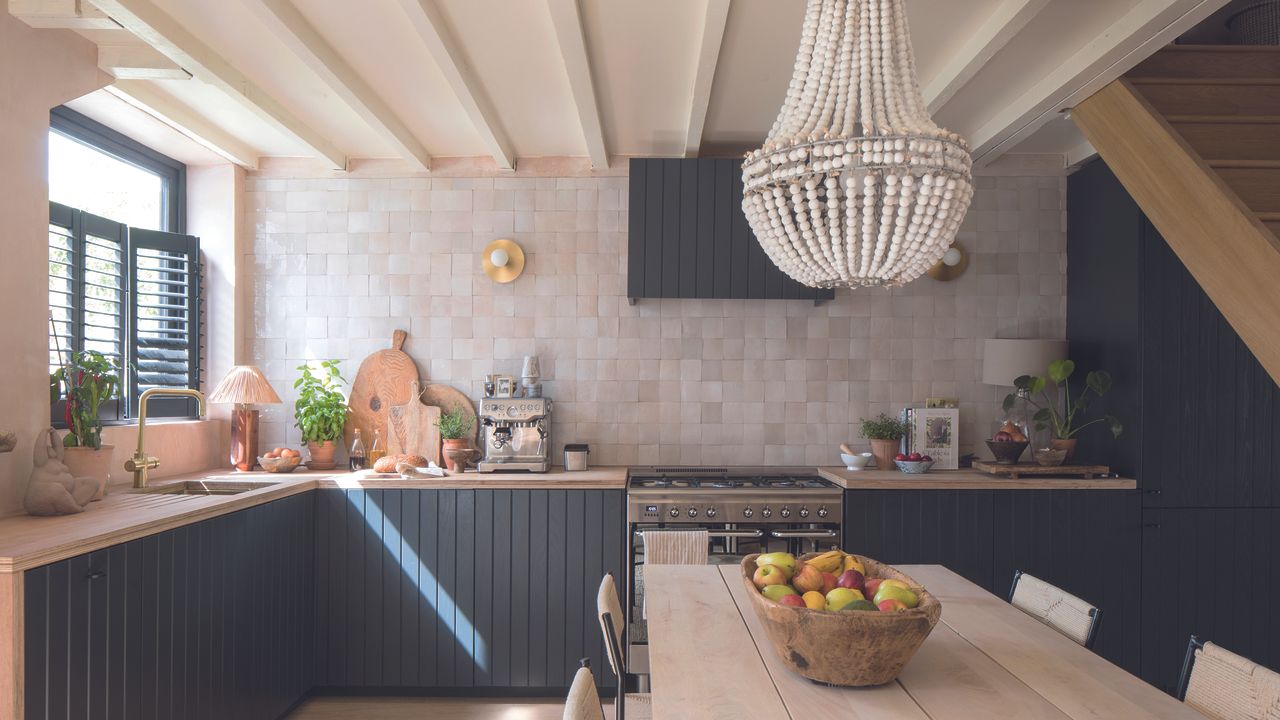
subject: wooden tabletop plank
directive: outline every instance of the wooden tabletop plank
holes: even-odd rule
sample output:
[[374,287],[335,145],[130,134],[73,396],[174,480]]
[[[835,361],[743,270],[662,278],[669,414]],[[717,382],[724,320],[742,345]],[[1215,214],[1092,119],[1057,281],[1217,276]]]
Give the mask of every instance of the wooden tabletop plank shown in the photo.
[[1204,720],[1201,716],[1173,698],[1077,644],[951,571],[936,565],[903,565],[898,568],[919,582],[942,601],[942,623],[1004,668],[1071,718],[1130,720],[1153,718]]
[[735,566],[720,566],[720,572],[741,616],[757,647],[780,695],[793,718],[839,718],[843,720],[930,720],[928,716],[904,689],[897,682],[877,687],[861,688],[840,688],[812,682],[795,673],[785,666],[774,651],[758,617],[750,605],[746,587],[738,579],[739,567]]
[[645,597],[648,631],[654,720],[696,718],[704,720],[738,720],[742,718],[791,718],[721,576],[711,566],[653,565],[645,568]]
[[894,470],[872,470],[850,471],[841,467],[816,468],[821,476],[846,489],[946,490],[999,489],[1061,490],[1132,490],[1136,488],[1136,480],[1130,478],[1074,477],[1064,478],[1022,477],[1018,478],[1000,477],[970,469],[952,470],[933,470],[924,474],[909,474]]

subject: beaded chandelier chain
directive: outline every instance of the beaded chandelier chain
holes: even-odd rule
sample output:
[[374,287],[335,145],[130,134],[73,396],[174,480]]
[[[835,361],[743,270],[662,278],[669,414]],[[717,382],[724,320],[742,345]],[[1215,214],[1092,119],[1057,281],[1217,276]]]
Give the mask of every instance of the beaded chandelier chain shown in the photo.
[[917,278],[940,260],[952,243],[972,197],[971,160],[966,142],[958,135],[937,126],[929,116],[919,88],[903,0],[808,0],[795,70],[783,105],[763,147],[748,154],[743,164],[744,212],[766,255],[788,276],[811,287],[899,286]]

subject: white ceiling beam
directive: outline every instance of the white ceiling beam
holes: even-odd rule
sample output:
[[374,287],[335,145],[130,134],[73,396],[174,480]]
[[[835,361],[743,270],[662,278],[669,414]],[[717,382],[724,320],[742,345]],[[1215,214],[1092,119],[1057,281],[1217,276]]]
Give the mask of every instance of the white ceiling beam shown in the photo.
[[91,5],[85,0],[8,0],[9,13],[33,28],[49,29],[98,30],[119,29],[118,25],[107,15]]
[[730,0],[707,0],[691,98],[684,151],[685,157],[697,157],[699,153],[717,64],[727,22]]
[[931,113],[935,113],[949,101],[963,86],[1040,12],[1050,0],[1003,0],[988,17],[977,31],[968,37],[964,44],[947,63],[938,75],[933,78],[923,89],[924,98]]
[[408,127],[363,79],[318,32],[298,9],[288,0],[245,0],[245,5],[282,41],[340,98],[373,129],[396,148],[397,152],[419,170],[426,171],[430,169],[431,157],[427,150]]
[[1071,108],[1129,70],[1141,61],[1225,5],[1228,0],[1141,0],[1103,33],[1088,43],[1065,62],[1022,94],[1015,102],[1001,108],[969,138],[975,160],[980,165],[987,164],[1025,139],[1064,110]]
[[479,80],[469,65],[450,32],[444,18],[434,0],[400,0],[401,7],[449,84],[480,137],[486,149],[501,169],[515,169],[515,160],[511,145],[499,122],[497,113],[485,94]]
[[148,45],[136,44],[99,44],[98,49],[98,67],[118,79],[190,79],[191,75],[169,58]]
[[104,88],[107,92],[172,128],[176,131],[234,164],[252,170],[258,169],[258,153],[252,148],[211,123],[201,114],[156,89],[155,83],[141,80],[122,80]]
[[546,0],[555,31],[560,54],[569,82],[581,128],[593,168],[603,169],[608,167],[608,153],[585,40],[585,30],[577,0]]
[[276,129],[299,142],[340,171],[346,169],[347,157],[336,145],[309,127],[272,97],[237,70],[228,62],[149,0],[92,0],[97,7],[108,14],[112,19],[201,80],[218,88]]

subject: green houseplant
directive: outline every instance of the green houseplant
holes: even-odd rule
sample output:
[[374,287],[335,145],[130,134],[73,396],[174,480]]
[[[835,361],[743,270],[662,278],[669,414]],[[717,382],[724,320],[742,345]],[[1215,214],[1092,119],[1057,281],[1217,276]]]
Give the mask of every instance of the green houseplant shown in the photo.
[[69,361],[50,376],[51,403],[65,398],[64,418],[69,432],[62,440],[66,450],[63,460],[75,477],[92,477],[100,483],[96,496],[99,500],[105,493],[110,479],[111,461],[114,447],[102,443],[103,422],[100,413],[103,404],[118,398],[122,368],[117,361],[95,351],[77,351],[71,353]]
[[293,385],[299,396],[295,403],[295,426],[301,431],[301,439],[308,447],[309,456],[308,467],[315,469],[330,469],[334,467],[334,456],[337,440],[342,437],[349,409],[345,397],[340,389],[345,380],[341,375],[336,360],[320,361],[318,368],[309,363],[298,366],[301,375]]
[[459,405],[450,410],[443,411],[437,421],[437,425],[443,442],[443,450],[447,468],[451,471],[457,472],[461,466],[465,466],[465,462],[473,452],[467,447],[468,443],[467,437],[470,433],[473,425],[470,415],[463,406]]
[[862,418],[860,422],[860,429],[861,435],[869,440],[872,448],[872,453],[876,460],[877,467],[882,470],[894,469],[894,458],[900,450],[901,440],[907,433],[907,427],[905,423],[882,412],[874,418],[870,419]]
[[1085,428],[1098,423],[1106,423],[1115,438],[1122,433],[1123,427],[1119,420],[1110,415],[1085,421],[1091,401],[1108,393],[1112,386],[1112,377],[1104,370],[1093,371],[1087,374],[1084,388],[1074,397],[1069,383],[1076,366],[1072,360],[1057,360],[1050,363],[1046,376],[1020,376],[1013,381],[1018,392],[1006,396],[1003,405],[1006,412],[1013,408],[1020,395],[1037,410],[1032,416],[1035,429],[1041,431],[1048,429],[1052,432],[1051,448],[1066,450],[1068,462],[1074,457],[1078,433]]

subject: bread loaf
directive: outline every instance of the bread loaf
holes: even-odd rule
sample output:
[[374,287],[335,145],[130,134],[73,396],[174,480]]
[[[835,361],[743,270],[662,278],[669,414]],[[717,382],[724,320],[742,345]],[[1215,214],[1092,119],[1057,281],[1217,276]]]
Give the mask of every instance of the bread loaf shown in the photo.
[[392,473],[396,472],[396,465],[402,462],[406,462],[416,467],[425,467],[428,463],[427,459],[419,455],[409,454],[396,454],[384,456],[378,459],[374,465],[374,471],[378,473]]

